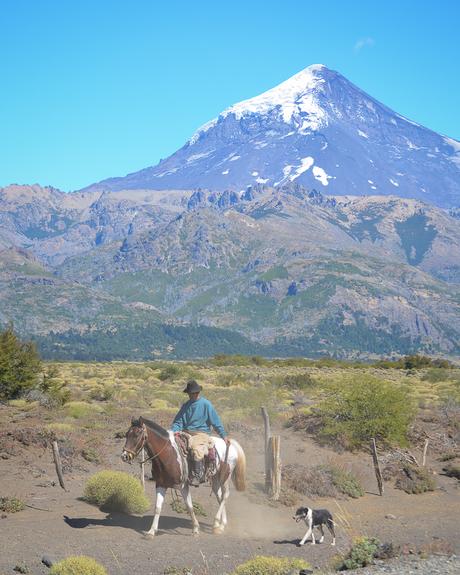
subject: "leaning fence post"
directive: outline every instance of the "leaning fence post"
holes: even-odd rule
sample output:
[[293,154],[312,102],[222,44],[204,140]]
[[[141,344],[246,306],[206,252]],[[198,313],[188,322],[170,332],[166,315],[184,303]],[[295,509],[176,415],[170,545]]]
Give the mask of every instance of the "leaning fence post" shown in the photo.
[[384,492],[384,487],[383,480],[379,465],[377,452],[375,438],[372,438],[371,444],[371,448],[373,459],[375,473],[379,490],[380,496],[383,496]]
[[264,443],[265,465],[265,491],[268,492],[270,491],[270,457],[269,450],[270,428],[269,417],[267,411],[265,407],[261,407],[261,412],[263,417],[264,423]]
[[57,441],[53,441],[52,444],[53,456],[56,470],[61,488],[67,491],[64,482],[61,462],[58,445]]

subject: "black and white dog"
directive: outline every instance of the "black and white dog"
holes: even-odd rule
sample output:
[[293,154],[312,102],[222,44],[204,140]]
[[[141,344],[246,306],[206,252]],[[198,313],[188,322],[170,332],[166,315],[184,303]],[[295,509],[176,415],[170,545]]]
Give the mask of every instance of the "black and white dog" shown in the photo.
[[302,547],[311,535],[313,546],[316,542],[313,530],[314,527],[319,527],[321,533],[321,537],[318,543],[322,543],[324,539],[324,534],[323,525],[326,525],[330,532],[333,539],[331,545],[335,546],[335,539],[334,522],[331,514],[328,510],[324,509],[313,510],[313,509],[306,507],[299,507],[297,510],[293,518],[298,522],[303,520],[307,526],[307,531],[302,540],[298,543]]

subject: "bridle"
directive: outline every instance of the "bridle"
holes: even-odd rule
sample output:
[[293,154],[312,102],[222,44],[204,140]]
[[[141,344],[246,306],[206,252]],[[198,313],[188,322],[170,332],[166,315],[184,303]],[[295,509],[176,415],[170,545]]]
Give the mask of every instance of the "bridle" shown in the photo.
[[124,446],[124,451],[131,455],[133,460],[136,457],[144,446],[147,439],[147,432],[145,424],[142,424],[141,429],[142,429],[142,433],[134,449],[134,451],[130,450],[125,447]]
[[[138,455],[144,446],[148,438],[147,430],[145,424],[142,424],[141,429],[142,427],[142,433],[134,449],[134,451],[130,450],[125,447],[124,451],[131,455],[133,460]],[[158,457],[163,451],[167,447],[168,443],[166,442],[164,446],[160,450],[160,451],[153,455],[140,462],[140,464],[145,464],[145,463]]]

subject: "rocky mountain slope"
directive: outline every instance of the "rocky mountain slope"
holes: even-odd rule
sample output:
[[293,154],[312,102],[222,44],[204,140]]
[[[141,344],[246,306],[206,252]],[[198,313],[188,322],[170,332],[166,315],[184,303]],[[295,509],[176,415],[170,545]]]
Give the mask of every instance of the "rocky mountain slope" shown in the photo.
[[155,166],[121,177],[107,179],[86,189],[95,191],[137,189],[193,189],[198,187],[221,191],[226,190],[240,191],[258,183],[275,186],[296,182],[310,188],[315,187],[330,195],[395,195],[405,198],[414,198],[443,207],[458,207],[460,203],[460,142],[433,132],[391,110],[355,86],[340,74],[321,65],[315,65],[307,68],[276,87],[256,97],[231,106],[198,130],[182,148]]
[[[447,212],[417,201],[392,197],[327,196],[294,182],[274,188],[258,184],[238,193],[231,191],[162,191],[82,192],[70,194],[36,186],[12,186],[0,190],[0,323],[13,319],[25,332],[45,335],[54,332],[62,335],[72,329],[80,334],[102,331],[115,334],[127,329],[139,336],[148,325],[166,325],[158,353],[175,355],[174,337],[170,330],[197,324],[195,353],[200,356],[219,349],[208,342],[226,340],[226,352],[238,345],[238,350],[282,355],[330,353],[343,356],[423,350],[454,355],[460,352],[460,220]],[[202,332],[205,345],[200,348],[200,331],[217,327],[226,332]]]

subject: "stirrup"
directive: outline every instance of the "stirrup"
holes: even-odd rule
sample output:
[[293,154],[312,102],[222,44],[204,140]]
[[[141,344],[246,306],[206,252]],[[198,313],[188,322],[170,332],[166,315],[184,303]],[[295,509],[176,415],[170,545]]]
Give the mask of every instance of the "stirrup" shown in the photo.
[[195,487],[199,487],[199,486],[201,483],[201,478],[194,476],[193,476],[189,478],[189,485]]

